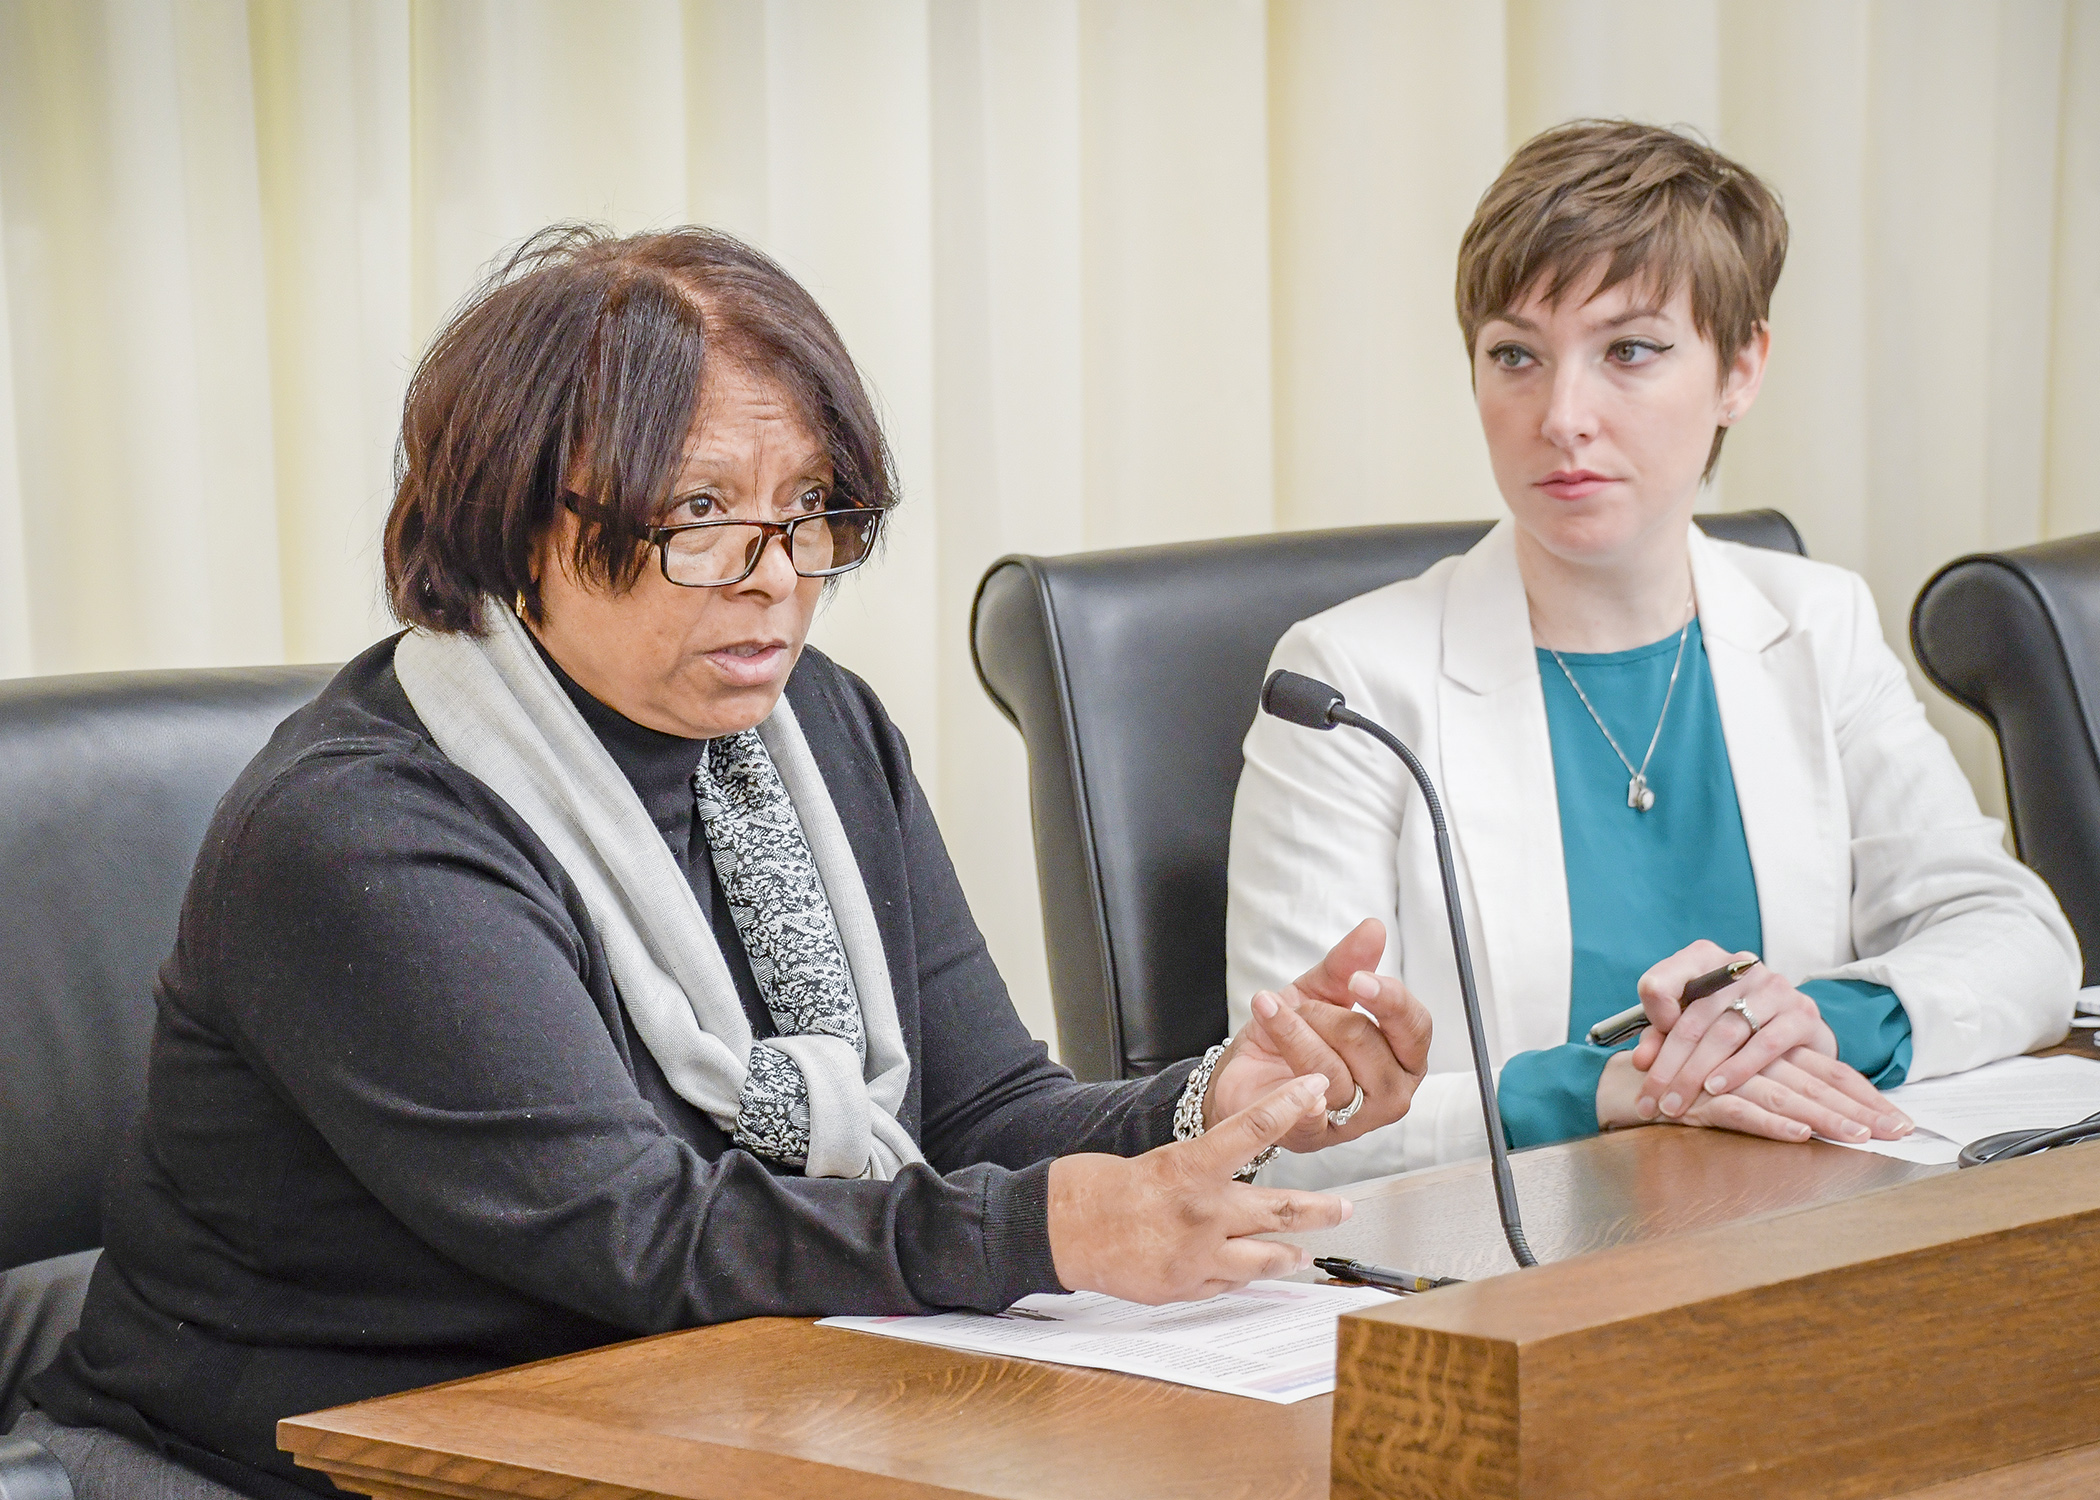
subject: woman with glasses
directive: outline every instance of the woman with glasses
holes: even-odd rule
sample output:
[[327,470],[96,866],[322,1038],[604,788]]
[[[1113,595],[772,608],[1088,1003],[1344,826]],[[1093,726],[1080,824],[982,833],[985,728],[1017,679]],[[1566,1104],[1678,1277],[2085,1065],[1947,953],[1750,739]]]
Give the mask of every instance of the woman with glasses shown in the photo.
[[1347,938],[1225,1047],[1141,1081],[1080,1086],[1022,1029],[968,911],[900,735],[867,685],[804,644],[824,588],[869,558],[894,497],[888,455],[865,388],[827,318],[779,267],[729,238],[697,229],[621,240],[565,229],[540,236],[438,336],[409,389],[385,560],[394,609],[413,628],[366,651],[281,729],[217,810],[161,982],[146,1113],[108,1197],[107,1242],[78,1331],[36,1383],[25,1428],[72,1469],[77,1495],[334,1492],[274,1448],[278,1418],[641,1334],[750,1315],[996,1310],[1029,1293],[1089,1289],[1150,1301],[1198,1297],[1303,1265],[1301,1250],[1250,1235],[1339,1223],[1344,1200],[1238,1183],[1276,1145],[1312,1151],[1400,1117],[1424,1064],[1427,1018],[1374,970],[1382,939],[1373,923]]

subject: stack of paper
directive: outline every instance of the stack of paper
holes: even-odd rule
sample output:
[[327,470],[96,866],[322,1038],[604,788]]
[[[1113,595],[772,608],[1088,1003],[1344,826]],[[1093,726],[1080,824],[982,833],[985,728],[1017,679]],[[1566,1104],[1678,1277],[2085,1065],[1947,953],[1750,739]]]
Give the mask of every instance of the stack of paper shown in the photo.
[[845,1328],[949,1348],[1129,1373],[1277,1403],[1289,1403],[1334,1390],[1337,1320],[1343,1313],[1395,1300],[1390,1294],[1367,1287],[1259,1281],[1237,1291],[1197,1302],[1146,1306],[1095,1293],[1041,1294],[1026,1297],[1002,1314],[954,1313],[929,1316],[833,1317],[820,1320],[822,1326]]
[[2065,1126],[2100,1111],[2100,1062],[2069,1055],[2044,1058],[2014,1057],[1966,1072],[1900,1086],[1884,1096],[1917,1124],[1915,1133],[1898,1142],[1835,1143],[1920,1163],[1953,1164],[1965,1144],[2000,1132]]

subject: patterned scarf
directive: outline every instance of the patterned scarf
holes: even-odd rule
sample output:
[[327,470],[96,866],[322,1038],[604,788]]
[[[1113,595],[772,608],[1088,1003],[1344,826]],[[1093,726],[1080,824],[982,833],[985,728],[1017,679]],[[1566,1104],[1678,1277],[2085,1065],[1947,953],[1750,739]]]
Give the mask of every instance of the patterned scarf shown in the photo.
[[[760,736],[754,729],[710,741],[693,778],[696,806],[737,931],[744,942],[756,983],[781,1036],[826,1036],[844,1041],[865,1057],[865,1038],[858,995],[823,885],[790,798]],[[737,1144],[791,1166],[805,1165],[811,1137],[808,1084],[792,1055],[762,1040],[750,1051],[735,1135]]]

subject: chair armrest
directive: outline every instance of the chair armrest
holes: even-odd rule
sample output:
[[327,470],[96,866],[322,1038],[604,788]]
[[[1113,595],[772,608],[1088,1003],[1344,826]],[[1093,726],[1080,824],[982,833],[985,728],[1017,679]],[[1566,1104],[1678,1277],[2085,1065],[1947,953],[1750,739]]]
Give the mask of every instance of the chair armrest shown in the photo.
[[28,1438],[6,1435],[0,1438],[0,1500],[73,1500],[73,1492],[68,1475],[48,1449]]

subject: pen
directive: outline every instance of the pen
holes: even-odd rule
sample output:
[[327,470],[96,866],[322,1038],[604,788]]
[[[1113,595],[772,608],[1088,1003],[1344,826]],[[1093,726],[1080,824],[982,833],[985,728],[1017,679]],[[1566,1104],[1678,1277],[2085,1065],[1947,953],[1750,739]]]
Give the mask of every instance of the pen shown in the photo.
[[1338,1257],[1316,1257],[1312,1265],[1334,1279],[1373,1286],[1381,1289],[1405,1293],[1416,1293],[1448,1285],[1460,1284],[1460,1278],[1438,1278]]
[[[1693,979],[1686,984],[1680,996],[1680,1006],[1687,1006],[1724,988],[1760,962],[1756,956],[1738,959]],[[1599,1021],[1588,1030],[1587,1039],[1591,1045],[1608,1047],[1617,1045],[1649,1024],[1643,1006],[1637,1006]]]

